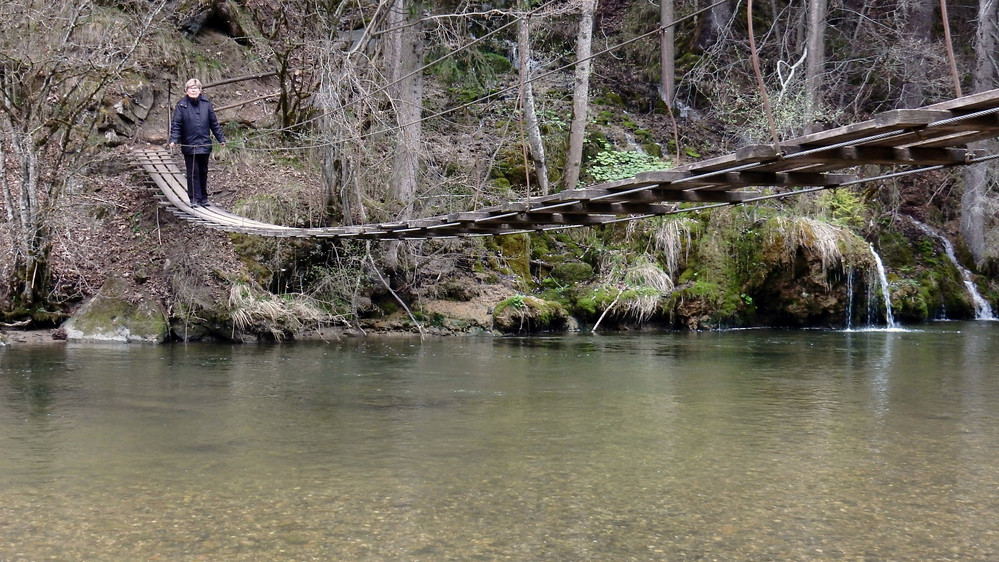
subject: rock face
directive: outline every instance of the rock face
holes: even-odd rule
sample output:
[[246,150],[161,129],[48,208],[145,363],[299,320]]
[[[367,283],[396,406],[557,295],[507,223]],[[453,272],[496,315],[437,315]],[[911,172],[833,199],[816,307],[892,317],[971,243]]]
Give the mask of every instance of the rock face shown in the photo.
[[158,301],[144,298],[139,295],[126,295],[127,289],[124,283],[110,278],[101,289],[99,293],[82,306],[62,327],[69,341],[139,343],[162,343],[166,341],[169,330],[166,314]]
[[108,100],[112,106],[105,108],[102,121],[98,124],[98,131],[102,133],[108,146],[117,146],[129,141],[135,134],[137,129],[148,117],[155,100],[155,94],[152,86],[148,81],[136,79],[119,84],[119,93]]

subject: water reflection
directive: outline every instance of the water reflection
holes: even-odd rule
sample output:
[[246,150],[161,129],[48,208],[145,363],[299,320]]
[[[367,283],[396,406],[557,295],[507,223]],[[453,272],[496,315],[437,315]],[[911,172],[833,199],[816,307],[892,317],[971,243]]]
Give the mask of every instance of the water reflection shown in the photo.
[[687,334],[574,336],[546,338],[384,340],[271,346],[53,347],[0,351],[0,559],[145,559],[158,558],[261,559],[641,559],[992,558],[999,546],[992,523],[999,514],[999,444],[996,324],[944,323],[909,332],[784,332],[757,330]]

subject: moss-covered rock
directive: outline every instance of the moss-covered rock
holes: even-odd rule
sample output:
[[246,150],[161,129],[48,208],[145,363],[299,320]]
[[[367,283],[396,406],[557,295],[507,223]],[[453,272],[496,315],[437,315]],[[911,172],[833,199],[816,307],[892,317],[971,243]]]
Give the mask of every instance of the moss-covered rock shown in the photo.
[[493,328],[504,333],[531,333],[551,331],[565,331],[570,324],[570,318],[566,310],[561,304],[530,296],[516,295],[502,301],[495,306],[493,313]]
[[549,276],[561,285],[569,285],[591,281],[594,276],[594,272],[593,268],[590,264],[579,261],[568,261],[557,265],[552,270]]
[[169,330],[166,314],[158,300],[135,293],[130,293],[127,283],[111,277],[96,295],[87,302],[68,320],[62,326],[69,341],[88,341],[156,343],[162,343],[166,340]]

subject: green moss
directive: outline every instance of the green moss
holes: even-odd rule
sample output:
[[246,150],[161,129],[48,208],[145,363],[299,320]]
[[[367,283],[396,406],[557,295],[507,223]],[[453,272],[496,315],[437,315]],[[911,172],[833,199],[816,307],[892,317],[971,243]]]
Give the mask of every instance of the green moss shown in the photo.
[[626,107],[625,106],[624,100],[621,95],[615,92],[607,92],[602,96],[602,100],[606,105],[610,105],[622,108]]
[[691,267],[687,267],[681,274],[678,279],[678,284],[686,284],[692,282],[699,275],[698,271]]
[[518,277],[523,287],[528,287],[531,283],[530,261],[531,251],[530,237],[525,233],[494,237],[504,263],[511,272]]
[[850,189],[836,189],[823,192],[816,200],[820,208],[820,215],[835,224],[851,227],[859,227],[864,224],[869,210],[861,197]]
[[909,280],[904,282],[895,284],[892,296],[893,313],[896,319],[910,321],[924,321],[928,319],[930,309],[928,292],[922,290],[919,284],[914,280]]
[[612,287],[604,285],[596,288],[586,296],[579,299],[576,304],[580,310],[591,316],[595,316],[600,310],[604,310],[608,306],[618,297],[618,291]]
[[495,90],[499,79],[512,70],[512,63],[504,56],[492,50],[487,46],[481,45],[477,48],[451,53],[453,56],[442,57],[448,51],[444,45],[432,46],[427,55],[428,59],[436,60],[429,70],[448,86],[448,93],[459,102],[471,102]]
[[549,243],[550,237],[544,235],[540,233],[529,233],[530,241],[531,255],[532,259],[550,259],[555,257]]
[[561,304],[531,296],[516,295],[497,304],[493,312],[494,326],[501,331],[511,333],[552,331],[565,329],[568,323],[568,314],[566,310]]
[[916,255],[913,247],[905,237],[899,232],[890,230],[883,230],[879,232],[877,249],[885,265],[890,264],[892,268],[896,268],[916,265]]
[[494,186],[497,190],[504,191],[510,191],[512,186],[510,180],[504,177],[493,178],[492,182]]
[[230,239],[233,244],[235,252],[255,282],[262,286],[269,286],[273,276],[273,269],[266,264],[273,262],[277,249],[276,239],[246,234],[230,234]]
[[594,275],[593,267],[588,263],[576,261],[562,263],[556,266],[551,270],[550,277],[563,285],[569,285],[577,283],[582,283],[593,279]]
[[663,153],[662,148],[659,144],[650,141],[643,144],[642,148],[644,152],[656,158],[663,158]]
[[691,286],[680,291],[686,296],[693,297],[710,302],[718,302],[723,292],[722,287],[716,283],[701,281],[696,281]]
[[67,331],[78,334],[83,339],[115,339],[124,338],[130,341],[137,339],[156,342],[165,341],[169,328],[164,313],[154,301],[144,300],[134,303],[122,296],[127,289],[124,284],[112,278],[105,285],[97,295],[79,311],[66,325]]
[[606,110],[602,110],[597,113],[595,120],[596,123],[602,125],[607,125],[611,123],[616,121],[616,116],[610,111]]

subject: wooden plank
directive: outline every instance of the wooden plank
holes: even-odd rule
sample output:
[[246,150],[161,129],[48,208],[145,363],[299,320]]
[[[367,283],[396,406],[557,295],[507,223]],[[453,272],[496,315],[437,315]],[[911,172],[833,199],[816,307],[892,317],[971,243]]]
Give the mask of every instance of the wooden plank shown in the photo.
[[931,125],[924,129],[914,130],[893,138],[876,141],[868,144],[874,146],[882,146],[886,145],[904,147],[914,146],[933,147],[959,147],[971,142],[995,137],[999,132],[999,115],[992,114],[963,121],[956,121],[936,126]]
[[670,201],[683,202],[739,202],[759,196],[759,192],[716,191],[708,190],[690,190],[686,191],[675,191],[670,193]]
[[592,226],[602,224],[617,217],[613,215],[597,215],[587,214],[583,215],[575,214],[567,215],[559,213],[519,213],[513,220],[503,223],[510,226],[514,226],[534,228],[540,225],[565,225],[569,224],[576,225]]
[[731,154],[691,163],[674,168],[675,171],[689,172],[692,174],[725,170],[749,164],[770,161],[777,158],[778,154],[772,145],[752,145],[739,149]]
[[919,109],[898,109],[878,114],[874,117],[873,121],[876,127],[882,131],[886,131],[924,126],[934,122],[948,119],[955,116],[952,112],[941,110],[933,110],[921,108]]
[[674,184],[670,186],[685,190],[693,189],[698,190],[727,190],[755,186],[808,186],[837,185],[855,179],[857,175],[849,174],[829,174],[814,172],[774,172],[753,170],[740,172],[729,172],[715,178],[715,181],[702,183],[694,180],[680,184]]
[[[633,189],[638,187],[655,185],[660,183],[672,181],[690,175],[685,172],[675,168],[671,170],[661,171],[652,171],[641,173],[632,178],[604,182],[586,187],[586,189],[596,189],[611,192]],[[567,190],[571,192],[576,190]]]
[[926,109],[964,112],[999,106],[999,89],[995,89],[987,91],[964,96],[952,99],[926,106]]
[[879,114],[873,118],[862,122],[818,132],[788,140],[781,143],[791,146],[802,146],[811,148],[834,145],[852,141],[863,142],[863,139],[901,131],[914,127],[923,127],[933,122],[953,117],[953,113],[941,110],[913,109],[900,109]]
[[558,208],[563,215],[580,214],[606,214],[621,215],[644,214],[657,215],[670,213],[676,206],[652,203],[600,201],[596,202],[577,202],[565,207]]
[[839,165],[845,167],[849,166],[874,164],[879,165],[911,165],[944,164],[963,162],[967,153],[967,149],[945,148],[906,147],[864,145],[864,146],[843,147],[827,153],[822,153],[808,157],[810,161],[827,165]]

